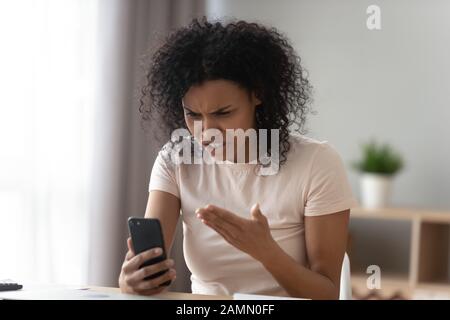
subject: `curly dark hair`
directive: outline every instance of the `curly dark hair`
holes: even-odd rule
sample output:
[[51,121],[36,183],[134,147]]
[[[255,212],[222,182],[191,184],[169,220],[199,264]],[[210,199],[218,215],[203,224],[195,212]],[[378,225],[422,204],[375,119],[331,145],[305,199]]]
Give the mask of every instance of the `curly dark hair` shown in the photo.
[[[170,137],[170,133],[177,128],[186,128],[182,104],[182,98],[191,86],[200,84],[204,81],[222,79],[232,81],[255,95],[263,104],[256,109],[256,129],[280,129],[280,165],[286,162],[286,155],[290,149],[289,136],[290,130],[303,133],[307,114],[311,111],[309,106],[311,87],[300,62],[300,58],[295,52],[288,39],[275,28],[269,28],[257,23],[251,23],[244,21],[233,21],[226,23],[219,21],[211,22],[204,17],[200,19],[193,19],[189,25],[176,30],[168,36],[163,44],[153,55],[149,71],[146,76],[146,84],[142,87],[139,110],[144,124],[153,118],[154,113],[159,115],[158,123],[165,134]],[[268,150],[270,155],[270,140]]]

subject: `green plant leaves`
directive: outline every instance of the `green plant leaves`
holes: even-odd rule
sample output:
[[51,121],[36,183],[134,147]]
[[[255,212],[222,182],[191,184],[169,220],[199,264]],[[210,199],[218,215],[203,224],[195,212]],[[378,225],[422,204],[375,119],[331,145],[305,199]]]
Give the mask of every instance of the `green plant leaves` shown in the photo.
[[363,156],[361,160],[353,163],[353,167],[357,170],[363,172],[381,174],[392,175],[400,171],[404,166],[404,162],[402,157],[398,153],[394,151],[390,145],[386,144],[379,144],[373,140],[368,143],[362,145]]

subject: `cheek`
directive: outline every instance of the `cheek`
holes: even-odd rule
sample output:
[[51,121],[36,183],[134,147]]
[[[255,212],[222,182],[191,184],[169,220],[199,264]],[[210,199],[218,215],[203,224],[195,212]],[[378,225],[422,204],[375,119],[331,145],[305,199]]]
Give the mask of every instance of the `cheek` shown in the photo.
[[194,121],[192,119],[185,116],[184,119],[185,119],[185,123],[187,127],[191,134],[193,134],[194,128]]
[[241,128],[245,130],[254,127],[254,112],[252,112],[250,107],[241,111],[234,116],[235,129],[236,128]]

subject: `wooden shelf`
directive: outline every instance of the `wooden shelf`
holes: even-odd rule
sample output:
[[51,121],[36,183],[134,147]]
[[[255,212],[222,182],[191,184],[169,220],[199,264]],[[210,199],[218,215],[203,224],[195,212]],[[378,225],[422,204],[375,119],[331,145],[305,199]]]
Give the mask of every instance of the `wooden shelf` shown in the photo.
[[369,261],[374,264],[380,265],[382,286],[381,290],[384,294],[399,291],[412,297],[415,290],[446,291],[450,292],[450,277],[449,270],[450,252],[450,212],[419,209],[397,208],[386,208],[376,209],[356,208],[351,211],[351,223],[349,245],[348,251],[351,263],[355,270],[355,274],[352,273],[352,284],[360,291],[368,291],[366,281],[369,275],[362,273]]
[[442,211],[436,211],[421,209],[393,208],[370,209],[358,207],[351,210],[351,217],[354,218],[379,219],[402,220],[407,220],[412,221],[418,219],[422,221],[433,222],[450,223],[450,212]]

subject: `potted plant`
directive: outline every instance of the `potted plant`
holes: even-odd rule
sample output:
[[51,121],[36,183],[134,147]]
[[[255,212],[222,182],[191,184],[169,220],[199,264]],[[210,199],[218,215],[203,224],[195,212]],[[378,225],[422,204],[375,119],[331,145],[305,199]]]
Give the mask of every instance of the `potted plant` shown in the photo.
[[364,207],[373,208],[387,207],[390,201],[393,177],[403,168],[404,164],[402,157],[387,144],[379,144],[373,140],[362,145],[363,157],[358,161],[353,163],[353,167],[361,173],[361,178],[360,182],[361,188],[361,202]]

